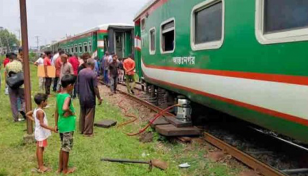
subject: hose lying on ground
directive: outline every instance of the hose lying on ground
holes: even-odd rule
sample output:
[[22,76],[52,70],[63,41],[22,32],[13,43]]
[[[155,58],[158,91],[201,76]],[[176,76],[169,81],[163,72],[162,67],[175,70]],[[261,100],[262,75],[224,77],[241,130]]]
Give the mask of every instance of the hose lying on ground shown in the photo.
[[[125,133],[126,135],[131,136],[135,136],[140,134],[146,131],[148,127],[150,127],[154,122],[172,108],[180,106],[178,104],[174,104],[176,105],[173,105],[161,111],[155,115],[155,116],[145,127],[141,129],[136,133]],[[122,99],[119,104],[119,106],[124,112],[124,114],[125,116],[133,118],[133,119],[128,121],[124,123],[119,125],[118,127],[121,127],[134,122],[138,119],[137,118],[135,115],[132,115],[127,113],[127,109],[122,106],[121,107],[121,103],[124,101]]]
[[132,120],[130,120],[121,124],[116,127],[119,128],[123,126],[127,125],[136,121],[137,119],[137,117],[135,115],[129,114],[127,109],[126,108],[122,106],[122,104],[124,100],[122,99],[118,104],[121,110],[122,109],[124,112],[124,116],[132,118]]

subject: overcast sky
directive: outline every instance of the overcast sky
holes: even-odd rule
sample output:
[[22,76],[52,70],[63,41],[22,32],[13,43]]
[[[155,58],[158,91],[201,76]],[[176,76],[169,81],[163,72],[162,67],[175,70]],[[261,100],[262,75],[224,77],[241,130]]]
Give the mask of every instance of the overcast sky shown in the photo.
[[[27,0],[28,28],[29,42],[30,46],[36,46],[36,40],[35,36],[39,36],[40,40],[40,44],[47,44],[54,40],[61,38],[67,35],[78,33],[96,26],[107,23],[126,23],[133,24],[133,18],[135,15],[149,0]],[[8,29],[19,37],[18,32],[20,28],[19,9],[19,0],[0,0],[0,26]]]

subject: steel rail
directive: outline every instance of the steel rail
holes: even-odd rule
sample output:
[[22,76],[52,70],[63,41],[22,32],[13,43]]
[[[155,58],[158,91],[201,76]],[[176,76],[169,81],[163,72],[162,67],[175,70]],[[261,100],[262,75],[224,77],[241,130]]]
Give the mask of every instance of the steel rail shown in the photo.
[[[134,101],[135,101],[147,107],[156,112],[161,112],[164,110],[144,100],[140,99],[137,97],[133,95],[127,93],[121,90],[117,90],[117,91],[133,100]],[[171,117],[175,116],[174,114],[167,112],[166,112],[162,115],[167,116],[173,116]]]
[[[164,110],[144,100],[140,99],[137,97],[133,95],[129,94],[126,92],[119,89],[117,89],[117,93],[118,92],[126,96],[134,101],[143,105],[147,107],[156,112],[160,112]],[[166,112],[162,115],[167,116],[175,116],[174,114],[167,112]],[[106,85],[101,81],[99,82],[104,85]]]
[[[204,132],[204,139],[209,143],[229,154],[235,158],[239,161],[246,165],[257,172],[265,176],[286,176],[285,174],[266,164],[241,151],[221,140],[208,133]],[[118,92],[128,97],[132,100],[145,106],[156,112],[160,112],[163,110],[162,109],[135,96],[127,93],[118,89]],[[170,116],[176,116],[173,114],[169,113],[165,113],[165,115]]]
[[[135,86],[134,89],[139,90],[137,91],[142,91],[142,89],[140,88]],[[118,83],[119,85],[126,86],[126,84],[121,82],[122,83]],[[141,83],[137,84],[140,85],[140,84]]]
[[285,174],[271,167],[266,164],[239,150],[223,141],[219,139],[208,133],[205,133],[204,136],[205,140],[211,144],[215,146],[225,152],[229,154],[238,160],[242,162],[249,167],[253,169],[257,172],[260,173],[265,176],[286,176]]

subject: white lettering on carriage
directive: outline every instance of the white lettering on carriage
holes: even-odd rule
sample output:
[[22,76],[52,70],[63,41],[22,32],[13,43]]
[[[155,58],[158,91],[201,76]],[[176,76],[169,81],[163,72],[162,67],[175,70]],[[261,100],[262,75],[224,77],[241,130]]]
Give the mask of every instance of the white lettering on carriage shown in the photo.
[[173,62],[178,65],[195,65],[195,57],[190,56],[188,57],[173,57]]

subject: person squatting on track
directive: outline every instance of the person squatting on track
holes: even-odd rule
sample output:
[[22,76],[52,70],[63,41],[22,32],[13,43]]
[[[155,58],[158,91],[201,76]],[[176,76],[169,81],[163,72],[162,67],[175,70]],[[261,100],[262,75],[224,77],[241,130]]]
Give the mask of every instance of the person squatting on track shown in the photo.
[[75,168],[68,168],[69,154],[73,147],[73,137],[75,129],[76,122],[75,109],[73,106],[71,96],[72,90],[74,89],[74,85],[76,81],[76,77],[75,76],[71,74],[66,74],[68,75],[64,75],[61,79],[62,90],[61,91],[57,96],[56,101],[55,122],[57,131],[60,133],[61,145],[61,147],[59,157],[59,164],[58,173],[62,173],[67,174],[72,173],[77,169]]
[[128,93],[131,94],[131,93],[134,94],[134,91],[133,90],[135,86],[135,61],[133,60],[133,56],[130,57],[124,60],[123,65],[125,71],[126,77],[125,75],[126,80],[126,84]]
[[113,54],[113,60],[109,65],[109,73],[110,87],[111,93],[110,95],[116,94],[117,87],[118,81],[118,77],[119,63],[118,58],[116,54]]
[[86,61],[87,67],[81,70],[79,74],[77,79],[78,91],[83,93],[77,94],[79,95],[80,109],[80,116],[79,125],[80,133],[84,135],[85,137],[89,137],[93,136],[93,130],[95,113],[96,101],[96,96],[99,102],[99,106],[102,102],[102,100],[100,96],[98,86],[97,75],[94,71],[95,63],[94,59],[89,59]]
[[[24,96],[24,91],[23,84],[22,86],[17,88],[13,88],[9,87],[8,89],[10,100],[11,105],[11,109],[13,116],[14,122],[22,121],[24,119],[20,119],[19,117],[19,113],[24,117],[22,118],[26,119],[25,109]],[[17,55],[13,53],[12,52],[9,56],[10,62],[6,65],[5,69],[6,75],[7,78],[12,76],[21,72],[23,72],[23,67],[21,61],[17,59]],[[21,107],[18,111],[18,100],[20,101]]]
[[34,100],[38,107],[34,109],[34,110],[27,113],[27,118],[35,122],[35,129],[34,134],[36,142],[37,140],[36,149],[36,154],[38,167],[37,171],[40,173],[44,173],[50,171],[51,171],[51,169],[47,167],[44,166],[44,161],[43,157],[44,151],[48,144],[47,145],[47,140],[51,135],[51,131],[57,133],[56,129],[49,126],[48,125],[47,115],[46,114],[43,109],[47,106],[47,103],[48,95],[39,93],[35,95]]

